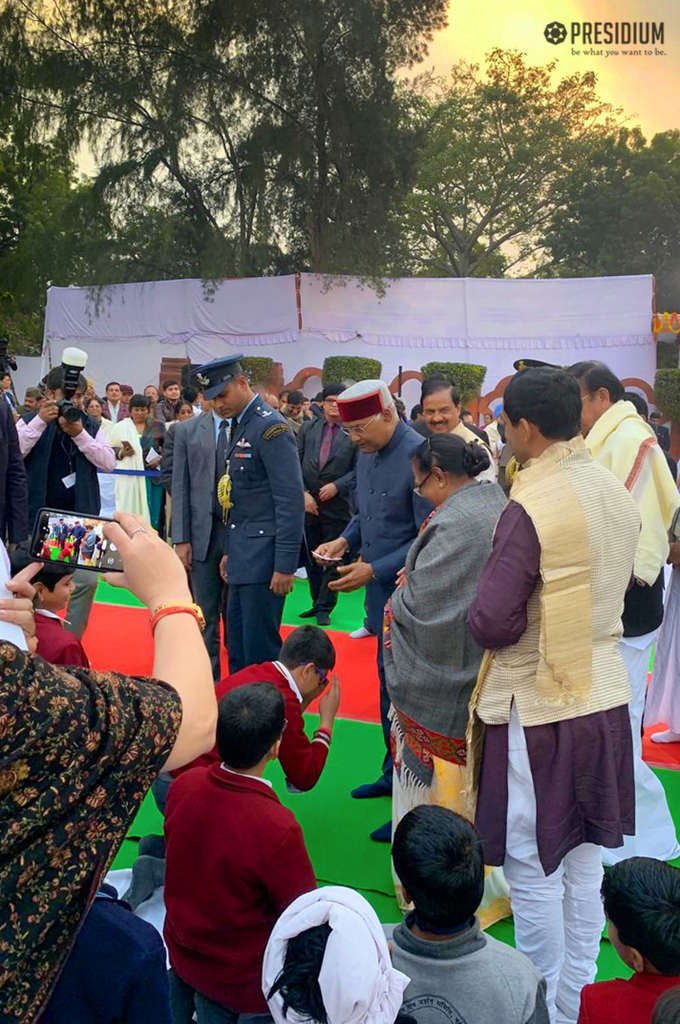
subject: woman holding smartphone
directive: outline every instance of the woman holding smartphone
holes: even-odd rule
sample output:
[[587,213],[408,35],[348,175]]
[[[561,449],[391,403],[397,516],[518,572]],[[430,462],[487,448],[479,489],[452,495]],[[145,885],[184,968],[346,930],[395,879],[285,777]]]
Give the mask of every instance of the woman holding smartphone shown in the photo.
[[[41,564],[32,565],[7,584],[16,597],[0,601],[0,817],[1,821],[0,900],[9,911],[0,916],[0,1015],[4,1024],[30,1024],[43,1011],[96,891],[158,771],[177,769],[213,747],[216,724],[216,704],[210,663],[200,632],[200,611],[192,602],[185,571],[174,552],[139,518],[118,512],[116,522],[105,525],[105,535],[121,555],[125,571],[108,576],[110,584],[126,587],[150,609],[155,648],[152,679],[126,677],[112,672],[54,668],[29,653],[36,648],[30,579]],[[4,640],[6,624],[22,626],[28,651]],[[6,570],[6,553],[0,544],[0,557]]]

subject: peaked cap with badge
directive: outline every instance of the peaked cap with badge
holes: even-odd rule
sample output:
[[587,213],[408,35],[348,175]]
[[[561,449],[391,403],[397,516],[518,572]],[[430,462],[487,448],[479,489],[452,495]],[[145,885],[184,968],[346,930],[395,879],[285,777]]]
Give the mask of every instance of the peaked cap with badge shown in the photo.
[[206,399],[211,400],[219,396],[234,378],[245,375],[241,361],[244,357],[241,352],[230,356],[219,358],[201,366],[194,372],[193,377],[200,386]]

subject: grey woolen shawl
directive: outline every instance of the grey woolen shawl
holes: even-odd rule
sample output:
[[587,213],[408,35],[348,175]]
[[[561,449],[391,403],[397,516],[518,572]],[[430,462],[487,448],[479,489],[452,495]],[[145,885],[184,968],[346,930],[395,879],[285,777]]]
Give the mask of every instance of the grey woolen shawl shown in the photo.
[[472,481],[445,501],[413,542],[406,559],[407,584],[393,593],[389,646],[384,652],[387,688],[394,707],[426,729],[447,737],[465,738],[468,718],[468,704],[481,662],[482,651],[473,639],[467,625],[468,611],[475,597],[480,576],[490,554],[495,526],[507,500],[499,485]]

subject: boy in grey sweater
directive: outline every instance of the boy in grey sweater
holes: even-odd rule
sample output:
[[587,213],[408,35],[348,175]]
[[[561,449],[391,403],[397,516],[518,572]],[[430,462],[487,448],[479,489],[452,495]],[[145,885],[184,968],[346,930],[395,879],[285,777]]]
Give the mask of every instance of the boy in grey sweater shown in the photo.
[[464,818],[441,806],[419,806],[401,820],[393,840],[394,867],[404,887],[404,894],[416,907],[392,932],[393,965],[412,979],[404,994],[402,1012],[413,1016],[419,1024],[549,1024],[544,980],[525,955],[481,932],[475,913],[482,899],[484,884],[484,860],[481,840],[474,826]]

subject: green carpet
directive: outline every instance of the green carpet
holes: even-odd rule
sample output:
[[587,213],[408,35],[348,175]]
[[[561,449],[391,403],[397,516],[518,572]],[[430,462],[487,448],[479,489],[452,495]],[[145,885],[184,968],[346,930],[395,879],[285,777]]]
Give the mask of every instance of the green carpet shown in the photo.
[[[267,773],[282,801],[293,810],[303,829],[308,849],[319,883],[348,885],[360,891],[373,906],[382,922],[391,923],[401,918],[393,892],[389,847],[371,842],[369,832],[390,818],[391,805],[388,799],[353,801],[348,793],[353,787],[377,777],[384,749],[380,726],[346,720],[338,720],[334,729],[333,746],[326,769],[314,790],[304,794],[292,794],[287,791],[280,765],[270,765]],[[162,818],[149,792],[114,862],[113,868],[131,867],[137,856],[137,841],[142,835],[162,833]],[[363,590],[352,594],[341,594],[333,616],[332,628],[346,633],[363,624]],[[293,626],[302,624],[299,614],[310,606],[308,583],[296,579],[294,591],[286,601],[284,623]],[[598,963],[598,980],[631,975],[606,939],[602,942]],[[680,771],[655,770],[664,787],[676,823],[680,823]],[[100,580],[96,600],[101,603],[140,607],[140,603],[125,589],[112,587]],[[513,921],[505,920],[492,927],[489,932],[500,940],[514,944]],[[314,716],[306,716],[310,736],[318,721]]]
[[[340,720],[335,725],[332,751],[326,769],[315,789],[306,794],[291,794],[287,791],[279,764],[270,765],[267,773],[282,801],[293,810],[304,831],[308,850],[320,884],[343,884],[358,889],[374,907],[381,921],[387,923],[399,920],[400,916],[393,893],[389,849],[386,845],[372,843],[368,833],[389,818],[391,805],[388,799],[356,801],[349,796],[350,788],[376,777],[383,751],[381,730],[377,725]],[[137,839],[142,835],[162,832],[162,820],[152,796],[148,794],[114,863],[113,868],[131,867],[137,855]],[[603,941],[598,962],[598,980],[630,975],[608,941]],[[680,772],[658,770],[657,774],[663,785],[676,821],[680,821]],[[506,920],[492,927],[489,932],[500,940],[513,944],[514,939],[512,920]],[[307,715],[310,734],[317,723],[316,718]]]
[[[340,594],[337,605],[332,614],[332,629],[343,632],[350,632],[362,625],[364,617],[364,589],[348,594]],[[286,600],[283,624],[295,626],[302,625],[306,620],[299,619],[299,613],[311,608],[308,581],[296,579],[293,591]],[[97,603],[120,605],[131,607],[144,607],[126,588],[113,587],[101,580],[98,586],[96,597]]]

